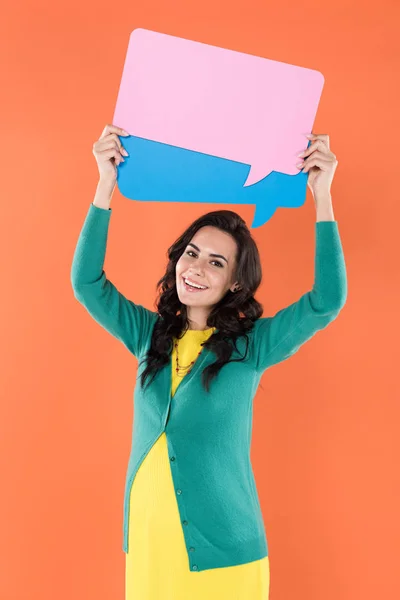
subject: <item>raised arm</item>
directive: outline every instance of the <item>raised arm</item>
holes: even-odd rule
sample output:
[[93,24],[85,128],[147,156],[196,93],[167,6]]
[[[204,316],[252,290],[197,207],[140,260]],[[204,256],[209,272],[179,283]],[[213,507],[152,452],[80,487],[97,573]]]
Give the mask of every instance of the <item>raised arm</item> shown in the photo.
[[317,221],[315,225],[316,237],[315,264],[315,278],[312,290],[301,296],[299,300],[277,312],[274,316],[259,319],[254,323],[253,346],[257,370],[263,371],[269,367],[288,358],[296,352],[303,344],[335,319],[346,302],[347,294],[347,278],[344,258],[337,221]]
[[134,356],[139,357],[142,351],[142,346],[150,329],[157,317],[157,313],[150,311],[140,304],[136,304],[124,296],[107,277],[103,269],[105,257],[109,224],[112,212],[111,208],[101,208],[91,203],[76,246],[71,269],[71,281],[75,297],[98,323],[116,338],[121,341]]

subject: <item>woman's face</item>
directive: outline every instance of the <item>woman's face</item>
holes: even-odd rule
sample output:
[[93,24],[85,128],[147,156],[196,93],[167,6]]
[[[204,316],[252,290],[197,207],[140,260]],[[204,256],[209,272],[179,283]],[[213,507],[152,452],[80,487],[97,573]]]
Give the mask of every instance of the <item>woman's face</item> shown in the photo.
[[[237,249],[235,239],[229,234],[213,226],[205,226],[198,230],[189,243],[178,261],[176,267],[176,286],[179,299],[183,304],[193,307],[211,307],[221,300],[230,288],[233,292],[236,282],[231,280],[236,263],[236,255]],[[202,286],[207,286],[203,291],[191,291],[187,289],[183,280],[183,276]]]

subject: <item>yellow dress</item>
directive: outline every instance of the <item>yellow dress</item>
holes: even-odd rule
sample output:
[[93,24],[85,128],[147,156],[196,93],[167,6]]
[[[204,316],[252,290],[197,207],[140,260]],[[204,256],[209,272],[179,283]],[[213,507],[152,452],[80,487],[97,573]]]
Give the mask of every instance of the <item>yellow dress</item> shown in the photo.
[[[129,551],[126,555],[125,586],[125,600],[269,600],[269,557],[240,565],[194,572],[189,569],[187,553],[172,477],[165,430],[154,444],[138,469],[131,488],[129,518]],[[179,365],[188,365],[196,358],[203,342],[213,333],[214,327],[206,330],[188,330],[178,342]],[[172,397],[183,377],[176,374],[176,351],[174,346],[172,357]]]

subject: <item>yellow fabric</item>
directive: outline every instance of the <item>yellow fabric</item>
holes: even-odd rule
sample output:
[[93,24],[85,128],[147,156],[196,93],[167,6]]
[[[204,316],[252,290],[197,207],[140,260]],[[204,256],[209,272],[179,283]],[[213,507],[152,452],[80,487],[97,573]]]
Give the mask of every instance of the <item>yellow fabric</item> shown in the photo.
[[[127,600],[269,600],[269,557],[241,565],[194,572],[189,569],[188,559],[171,471],[165,430],[155,443],[139,467],[131,488],[129,519],[129,551],[126,555],[125,596]],[[196,360],[202,344],[213,332],[214,328],[201,331],[188,330],[178,342],[179,366],[189,365],[192,360]],[[176,350],[174,345],[172,357],[172,397],[183,377],[176,374]]]

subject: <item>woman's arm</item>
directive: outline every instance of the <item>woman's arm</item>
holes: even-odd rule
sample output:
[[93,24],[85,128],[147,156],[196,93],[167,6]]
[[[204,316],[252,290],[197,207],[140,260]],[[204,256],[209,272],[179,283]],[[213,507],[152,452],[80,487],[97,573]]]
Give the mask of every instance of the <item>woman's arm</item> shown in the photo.
[[315,278],[312,290],[302,295],[299,300],[277,312],[274,316],[258,319],[254,325],[253,347],[255,354],[256,369],[263,371],[269,367],[290,357],[307,341],[337,317],[347,299],[347,278],[345,262],[337,222],[331,218],[333,211],[328,204],[321,203],[315,226],[316,238],[315,263]]
[[111,194],[110,189],[99,184],[94,201],[90,206],[76,246],[71,269],[71,282],[75,297],[101,326],[123,343],[132,354],[137,357],[141,354],[142,346],[146,341],[148,333],[158,314],[126,298],[107,277],[103,268],[104,264],[109,226],[112,210],[109,206]]

